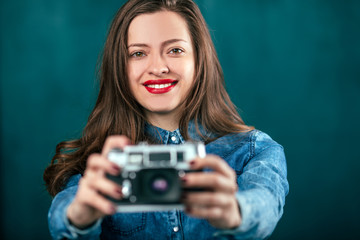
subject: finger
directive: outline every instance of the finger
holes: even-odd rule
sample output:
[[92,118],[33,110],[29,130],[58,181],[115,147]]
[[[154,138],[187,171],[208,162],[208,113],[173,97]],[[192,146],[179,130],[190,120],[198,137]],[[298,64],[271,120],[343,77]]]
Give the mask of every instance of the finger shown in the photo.
[[122,191],[121,186],[120,186],[116,183],[106,178],[105,175],[101,174],[100,171],[91,171],[87,170],[84,175],[84,176],[81,180],[81,185],[86,185],[85,188],[89,188],[95,191],[112,197],[116,199],[120,199],[122,195]]
[[126,146],[131,144],[131,143],[130,139],[125,136],[119,135],[114,135],[108,137],[105,142],[104,145],[102,152],[102,156],[106,157],[109,151],[114,148],[118,148],[122,149]]
[[196,172],[192,173],[188,173],[182,178],[183,186],[183,187],[188,188],[203,188],[215,191],[231,193],[235,193],[237,189],[237,186],[235,182],[228,178],[222,175],[215,172]]
[[107,173],[108,173],[112,175],[117,175],[120,173],[121,169],[118,165],[110,161],[106,158],[99,154],[94,154],[90,155],[87,161],[87,167],[85,173],[89,171],[100,171],[102,174]]
[[87,181],[87,185],[92,189],[97,192],[99,192],[103,194],[111,197],[115,199],[121,199],[122,195],[122,190],[121,186],[120,186],[114,182],[105,178],[106,177],[101,176],[95,177],[95,176],[91,178],[91,179]]
[[217,206],[222,207],[226,207],[230,205],[231,203],[231,195],[222,193],[204,192],[200,193],[190,193],[186,194],[183,198],[183,201],[186,205],[191,206],[198,206],[213,207]]
[[199,169],[208,168],[212,169],[217,172],[221,173],[221,174],[230,178],[235,181],[236,181],[236,175],[234,171],[227,163],[227,162],[222,159],[218,156],[214,155],[206,155],[206,157],[204,158],[198,158],[194,159],[191,163],[192,168],[195,169]]
[[82,194],[83,198],[82,201],[89,206],[90,206],[96,209],[102,213],[106,215],[110,215],[115,213],[116,211],[115,204],[109,200],[107,199],[102,195],[95,191],[91,189],[86,189],[84,194]]

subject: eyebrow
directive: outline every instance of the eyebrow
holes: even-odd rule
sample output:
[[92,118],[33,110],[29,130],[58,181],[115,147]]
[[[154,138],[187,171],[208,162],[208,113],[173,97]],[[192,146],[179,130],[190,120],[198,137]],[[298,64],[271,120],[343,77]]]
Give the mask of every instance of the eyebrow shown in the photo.
[[[183,39],[169,39],[171,40],[167,40],[162,43],[161,46],[165,46],[176,42],[186,42],[187,44],[187,41]],[[128,48],[133,47],[148,47],[150,46],[144,43],[132,43],[134,44],[130,44],[128,47]]]

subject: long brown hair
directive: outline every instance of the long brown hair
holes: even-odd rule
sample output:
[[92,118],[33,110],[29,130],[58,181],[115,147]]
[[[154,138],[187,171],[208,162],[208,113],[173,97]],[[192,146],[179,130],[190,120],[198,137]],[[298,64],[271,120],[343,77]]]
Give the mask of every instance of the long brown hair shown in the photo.
[[[102,57],[99,94],[94,108],[83,131],[81,138],[70,141],[63,141],[57,145],[56,152],[50,164],[45,171],[43,177],[49,193],[53,196],[60,191],[70,176],[78,173],[83,174],[88,156],[93,153],[101,151],[106,138],[111,135],[120,134],[129,137],[134,144],[149,140],[144,131],[146,119],[142,107],[131,94],[126,70],[128,57],[127,46],[127,34],[130,23],[136,16],[147,13],[152,13],[160,11],[171,11],[177,13],[185,19],[190,33],[195,51],[195,77],[192,89],[183,105],[183,113],[179,123],[179,128],[185,140],[189,140],[188,129],[189,122],[193,120],[197,127],[197,131],[201,134],[197,124],[201,124],[204,129],[218,136],[222,136],[234,132],[248,131],[253,129],[245,125],[225,90],[223,73],[210,35],[207,26],[197,5],[191,0],[129,0],[118,11],[111,25],[105,45]],[[204,138],[205,143],[215,140]]]

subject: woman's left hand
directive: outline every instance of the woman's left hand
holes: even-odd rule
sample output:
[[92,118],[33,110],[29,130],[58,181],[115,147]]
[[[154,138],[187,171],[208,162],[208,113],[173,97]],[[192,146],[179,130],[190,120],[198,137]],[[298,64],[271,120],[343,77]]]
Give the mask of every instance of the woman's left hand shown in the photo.
[[214,170],[210,172],[195,172],[187,173],[182,179],[184,188],[203,188],[207,190],[199,192],[188,192],[184,194],[183,201],[185,204],[187,214],[194,217],[207,219],[212,226],[222,229],[229,229],[237,227],[241,224],[241,216],[239,206],[234,194],[237,192],[236,175],[233,169],[221,158],[215,155],[208,155],[204,158],[197,158],[191,162],[191,169],[196,170],[206,168]]

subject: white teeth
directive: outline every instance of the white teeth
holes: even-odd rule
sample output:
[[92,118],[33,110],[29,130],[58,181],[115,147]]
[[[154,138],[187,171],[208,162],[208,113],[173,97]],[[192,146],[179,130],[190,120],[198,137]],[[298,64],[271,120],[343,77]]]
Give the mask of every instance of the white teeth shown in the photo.
[[167,83],[169,84],[153,84],[147,85],[147,87],[152,88],[157,88],[155,89],[164,88],[171,86],[171,83]]

